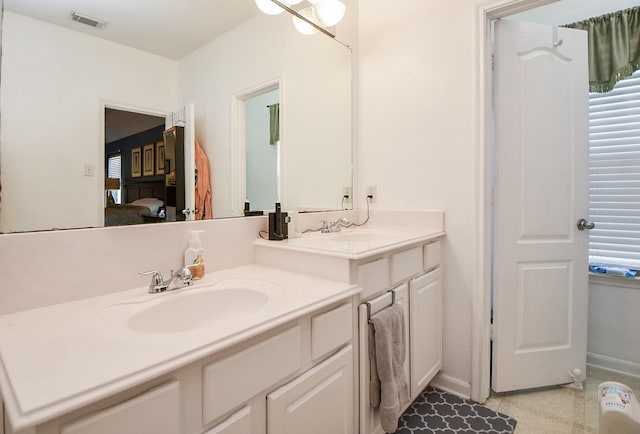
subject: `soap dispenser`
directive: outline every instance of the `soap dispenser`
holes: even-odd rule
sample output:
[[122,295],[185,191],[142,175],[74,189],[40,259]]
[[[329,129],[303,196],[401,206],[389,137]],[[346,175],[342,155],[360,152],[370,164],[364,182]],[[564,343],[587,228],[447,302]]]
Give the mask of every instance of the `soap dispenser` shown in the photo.
[[201,231],[190,231],[191,237],[189,243],[189,247],[185,250],[184,257],[184,264],[190,271],[193,279],[198,279],[204,277],[205,272],[204,259],[204,250],[199,235]]

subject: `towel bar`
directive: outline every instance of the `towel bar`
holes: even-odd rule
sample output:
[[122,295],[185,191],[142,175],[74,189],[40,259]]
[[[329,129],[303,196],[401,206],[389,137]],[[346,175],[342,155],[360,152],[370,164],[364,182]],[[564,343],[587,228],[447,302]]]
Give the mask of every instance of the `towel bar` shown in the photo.
[[366,302],[367,308],[368,320],[373,315],[388,307],[393,305],[395,302],[395,290],[390,290],[375,298]]

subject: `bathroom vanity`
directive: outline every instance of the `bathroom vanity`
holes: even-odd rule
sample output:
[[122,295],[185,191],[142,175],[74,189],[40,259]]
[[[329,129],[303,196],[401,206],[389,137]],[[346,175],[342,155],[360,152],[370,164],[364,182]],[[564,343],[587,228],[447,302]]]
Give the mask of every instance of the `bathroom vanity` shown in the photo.
[[278,242],[256,241],[257,262],[358,285],[363,288],[358,297],[358,307],[354,346],[358,357],[354,360],[356,376],[356,392],[358,396],[358,425],[360,434],[382,434],[378,411],[369,404],[369,391],[368,326],[369,316],[395,303],[403,306],[407,344],[405,369],[410,388],[410,400],[403,405],[403,411],[421,393],[442,367],[443,342],[442,338],[443,302],[440,260],[440,241],[443,236],[443,214],[439,212],[415,213],[402,213],[402,227],[397,214],[390,214],[388,219],[378,219],[381,223],[330,234],[313,234]]
[[[192,287],[160,294],[150,294],[143,288],[0,316],[1,382],[7,414],[6,433],[62,433],[66,434],[125,433],[286,433],[315,432],[352,433],[354,428],[353,359],[353,332],[354,298],[360,290],[356,285],[341,283],[257,265],[250,265],[210,274]],[[331,412],[331,418],[317,412],[318,405]]]
[[411,213],[403,213],[403,226],[394,225],[397,215],[386,221],[382,212],[375,225],[329,234],[314,233],[283,241],[254,241],[255,263],[211,273],[191,287],[159,294],[149,294],[146,286],[0,316],[0,388],[5,408],[5,434],[92,434],[104,432],[188,434],[381,433],[377,410],[369,406],[369,368],[366,333],[370,313],[396,302],[404,308],[408,343],[405,367],[413,400],[442,367],[442,292],[439,245],[444,234],[442,212],[411,217]]

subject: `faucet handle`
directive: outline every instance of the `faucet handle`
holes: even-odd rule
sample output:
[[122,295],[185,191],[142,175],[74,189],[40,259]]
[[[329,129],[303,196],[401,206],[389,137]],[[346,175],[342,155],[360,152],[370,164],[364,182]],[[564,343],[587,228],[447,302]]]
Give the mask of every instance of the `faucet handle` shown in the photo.
[[155,270],[149,270],[151,271],[139,272],[139,274],[144,275],[151,275],[151,282],[149,286],[149,292],[152,293],[162,292],[162,291],[166,290],[167,286],[164,282],[164,280],[161,273]]
[[340,217],[335,220],[334,224],[340,224],[345,227],[351,224],[350,220],[346,217]]
[[144,275],[152,275],[152,283],[156,284],[160,284],[164,283],[164,281],[161,273],[155,270],[151,270],[149,271],[139,272],[139,274]]
[[320,229],[322,233],[326,233],[330,232],[330,223],[326,220],[320,220],[320,221],[322,225],[321,229]]

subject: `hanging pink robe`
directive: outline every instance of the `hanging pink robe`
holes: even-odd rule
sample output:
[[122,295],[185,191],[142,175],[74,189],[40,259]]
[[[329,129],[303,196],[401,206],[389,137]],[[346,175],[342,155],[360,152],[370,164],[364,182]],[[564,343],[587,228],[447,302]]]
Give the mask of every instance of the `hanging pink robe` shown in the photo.
[[198,211],[195,216],[195,220],[212,219],[212,196],[211,189],[210,168],[209,161],[204,151],[196,138],[195,143],[195,162],[197,173],[195,188],[195,206]]

